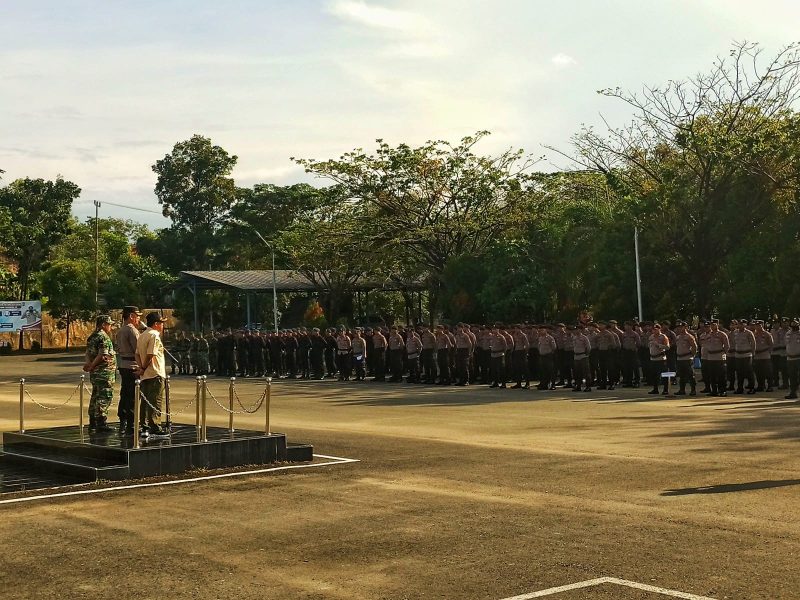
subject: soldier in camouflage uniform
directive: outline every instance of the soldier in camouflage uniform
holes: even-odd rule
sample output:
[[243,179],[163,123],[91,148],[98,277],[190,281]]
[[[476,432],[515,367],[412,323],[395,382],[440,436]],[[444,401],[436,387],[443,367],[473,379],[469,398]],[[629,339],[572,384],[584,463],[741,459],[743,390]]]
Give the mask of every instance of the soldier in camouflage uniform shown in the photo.
[[218,333],[210,333],[207,338],[209,349],[209,373],[217,373],[218,357]]
[[203,375],[207,375],[210,373],[209,348],[209,341],[201,335],[197,339],[196,343],[197,353],[197,361],[195,374]]
[[110,336],[113,322],[109,315],[100,315],[96,321],[96,329],[87,340],[86,361],[82,369],[89,373],[92,390],[89,406],[89,424],[90,432],[110,432],[111,428],[107,424],[107,416],[109,407],[112,402],[116,368],[116,358],[112,340]]

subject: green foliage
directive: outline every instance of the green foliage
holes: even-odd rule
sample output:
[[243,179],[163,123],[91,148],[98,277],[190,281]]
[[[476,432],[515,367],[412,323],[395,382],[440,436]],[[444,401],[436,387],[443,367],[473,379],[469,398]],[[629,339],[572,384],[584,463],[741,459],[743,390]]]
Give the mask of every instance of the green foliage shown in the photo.
[[[94,309],[94,269],[93,264],[85,259],[79,258],[75,259],[63,258],[53,263],[43,274],[41,283],[42,291],[46,298],[44,306],[50,313],[52,317],[59,320],[58,325],[69,332],[69,326],[72,321],[78,319],[90,320]],[[69,334],[65,345],[69,346]]]
[[80,195],[80,187],[59,177],[54,181],[27,178],[15,180],[5,188],[0,188],[0,212],[6,215],[7,223],[0,244],[4,253],[17,262],[21,299],[28,299],[30,276],[42,268],[51,246],[58,243],[69,231],[72,202]]

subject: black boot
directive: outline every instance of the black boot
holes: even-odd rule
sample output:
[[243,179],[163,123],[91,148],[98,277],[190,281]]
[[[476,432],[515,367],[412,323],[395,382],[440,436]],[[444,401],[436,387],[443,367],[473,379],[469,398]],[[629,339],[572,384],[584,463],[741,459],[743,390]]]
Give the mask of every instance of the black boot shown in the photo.
[[98,417],[96,420],[96,431],[99,433],[107,433],[113,431],[111,427],[108,426],[106,417]]
[[90,415],[89,418],[89,430],[90,432],[94,432],[96,431],[97,423],[96,418],[94,415]]

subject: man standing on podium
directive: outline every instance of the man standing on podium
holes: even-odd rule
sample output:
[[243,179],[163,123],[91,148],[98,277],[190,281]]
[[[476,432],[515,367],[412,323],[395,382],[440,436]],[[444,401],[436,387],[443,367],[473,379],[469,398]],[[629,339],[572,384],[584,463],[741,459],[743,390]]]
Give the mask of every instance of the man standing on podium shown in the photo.
[[136,350],[136,360],[140,382],[141,391],[143,398],[139,417],[142,435],[166,435],[170,432],[161,429],[161,409],[164,393],[166,375],[164,357],[164,348],[161,340],[165,319],[161,318],[158,312],[149,312],[146,317],[147,328],[138,338]]

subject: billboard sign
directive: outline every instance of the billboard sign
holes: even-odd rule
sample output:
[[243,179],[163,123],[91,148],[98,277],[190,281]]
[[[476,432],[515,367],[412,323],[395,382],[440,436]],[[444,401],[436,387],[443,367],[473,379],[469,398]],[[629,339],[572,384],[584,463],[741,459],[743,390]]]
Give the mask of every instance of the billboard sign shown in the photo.
[[4,301],[0,303],[0,333],[16,333],[20,331],[42,330],[42,322],[41,301]]

